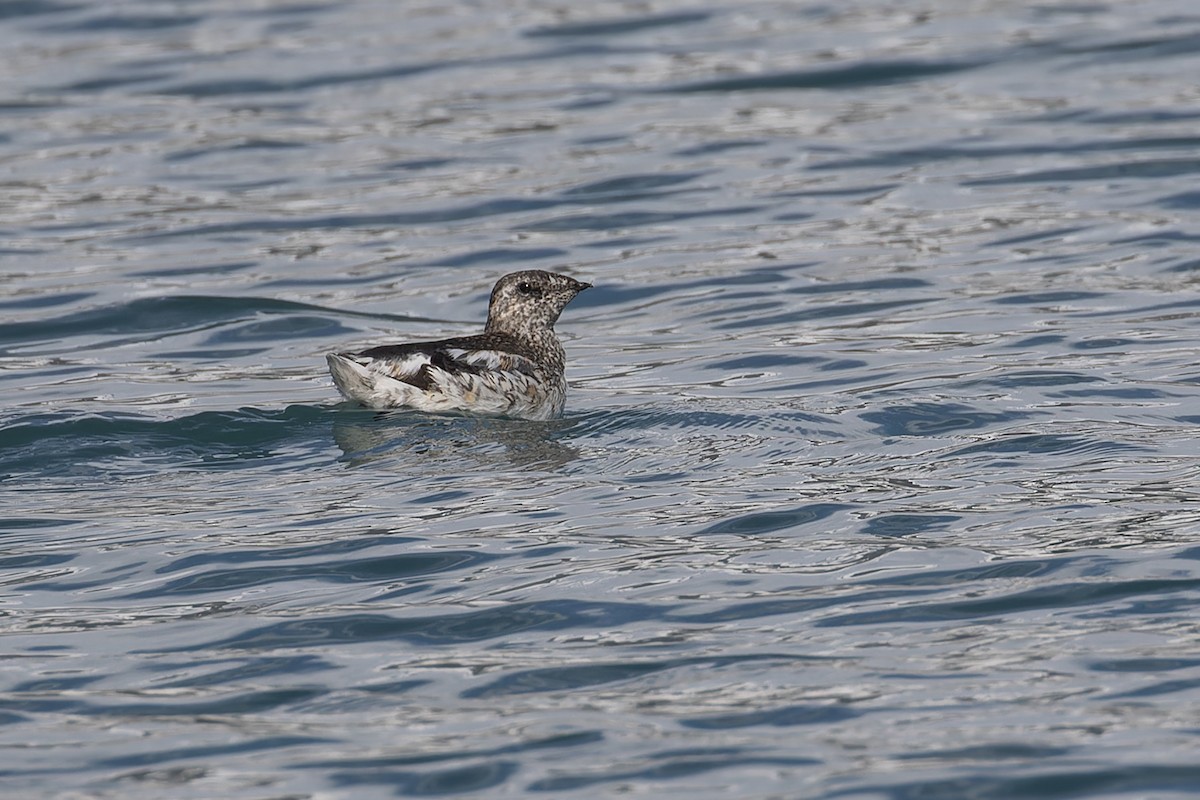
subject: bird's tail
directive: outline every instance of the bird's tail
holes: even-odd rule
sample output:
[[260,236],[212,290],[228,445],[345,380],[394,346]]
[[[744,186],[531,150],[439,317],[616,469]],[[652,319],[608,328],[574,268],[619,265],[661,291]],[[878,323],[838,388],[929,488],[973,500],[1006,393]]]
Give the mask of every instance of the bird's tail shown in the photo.
[[371,392],[373,385],[366,367],[347,354],[339,353],[329,353],[326,358],[333,380],[341,394],[348,399],[361,402]]

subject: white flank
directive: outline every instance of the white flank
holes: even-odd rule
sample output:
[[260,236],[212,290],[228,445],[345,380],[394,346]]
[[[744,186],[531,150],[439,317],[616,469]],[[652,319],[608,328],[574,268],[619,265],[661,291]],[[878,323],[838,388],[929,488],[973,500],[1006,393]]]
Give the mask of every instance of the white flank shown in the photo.
[[479,373],[451,373],[436,367],[431,367],[432,387],[423,389],[398,379],[394,375],[413,375],[431,360],[424,354],[410,355],[402,359],[377,359],[334,353],[327,356],[332,377],[339,390],[346,398],[376,409],[406,407],[425,412],[463,412],[538,420],[555,418],[561,414],[565,401],[566,387],[564,379],[551,380],[532,362],[520,356],[489,351],[468,351],[448,350],[449,354],[458,360],[483,368]]

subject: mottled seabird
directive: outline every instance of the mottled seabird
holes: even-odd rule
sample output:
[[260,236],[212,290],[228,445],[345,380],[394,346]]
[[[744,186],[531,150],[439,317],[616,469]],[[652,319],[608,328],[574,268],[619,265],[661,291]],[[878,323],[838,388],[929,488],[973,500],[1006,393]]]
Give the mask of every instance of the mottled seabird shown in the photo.
[[334,382],[345,397],[374,409],[408,408],[428,412],[457,412],[538,420],[550,419],[562,415],[566,394],[565,353],[553,327],[565,307],[579,293],[592,285],[566,276],[533,269],[505,275],[495,284],[490,298],[487,322],[483,334],[435,341],[379,346],[357,353],[332,353],[326,356]]

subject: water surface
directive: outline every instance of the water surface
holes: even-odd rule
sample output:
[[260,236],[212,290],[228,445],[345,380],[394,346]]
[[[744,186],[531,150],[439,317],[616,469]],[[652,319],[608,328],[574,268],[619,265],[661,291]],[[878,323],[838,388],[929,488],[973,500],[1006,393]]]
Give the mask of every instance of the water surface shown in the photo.
[[[177,9],[139,3],[20,2],[0,12],[4,207],[0,251],[0,461],[3,666],[0,768],[6,790],[22,797],[513,797],[1110,798],[1194,796],[1200,692],[1200,368],[1198,144],[1200,15],[1180,0],[1095,4],[736,3],[242,3],[208,0]],[[494,280],[524,267],[560,270],[595,284],[560,320],[572,381],[565,418],[547,423],[375,413],[340,403],[323,367],[329,349],[470,333],[481,324]]]

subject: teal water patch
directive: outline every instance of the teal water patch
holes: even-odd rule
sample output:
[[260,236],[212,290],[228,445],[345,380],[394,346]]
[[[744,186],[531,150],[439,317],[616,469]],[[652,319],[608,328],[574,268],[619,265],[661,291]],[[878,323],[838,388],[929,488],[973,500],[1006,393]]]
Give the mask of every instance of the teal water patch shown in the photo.
[[494,747],[470,747],[465,750],[441,751],[436,750],[420,753],[399,753],[369,757],[348,757],[336,759],[320,759],[304,764],[301,768],[314,769],[336,768],[356,772],[371,773],[391,767],[424,765],[467,758],[472,760],[493,758],[502,755],[513,755],[544,750],[555,750],[600,745],[605,739],[600,731],[579,731],[559,734],[547,737],[522,736],[520,741],[514,744]]
[[707,12],[683,12],[632,16],[620,18],[604,18],[583,22],[539,26],[525,31],[523,35],[530,38],[582,37],[608,37],[641,32],[657,28],[694,24],[708,20],[712,15]]
[[773,770],[795,770],[816,765],[818,761],[810,758],[790,756],[765,756],[738,748],[697,748],[680,750],[673,749],[642,754],[637,760],[642,766],[629,769],[613,768],[605,770],[583,771],[569,771],[565,774],[532,782],[527,789],[537,792],[566,792],[607,784],[619,786],[632,782],[647,783],[672,782],[721,770],[731,770],[741,768],[757,768]]
[[1012,434],[994,438],[988,441],[961,448],[955,451],[955,455],[966,455],[980,453],[1029,453],[1033,454],[1098,453],[1110,453],[1133,452],[1146,449],[1130,444],[1079,437],[1048,434]]
[[210,594],[221,596],[229,591],[296,581],[312,584],[373,583],[385,580],[394,585],[428,578],[438,573],[473,568],[496,557],[482,553],[440,551],[436,553],[414,553],[390,555],[377,555],[357,560],[342,558],[328,564],[317,563],[305,564],[270,563],[257,567],[237,567],[194,572],[185,577],[164,582],[149,589],[125,595],[124,599],[189,597]]
[[[266,338],[282,334],[298,336],[342,334],[350,331],[330,318],[333,312],[313,305],[259,297],[183,296],[173,295],[138,299],[117,305],[87,309],[38,320],[0,324],[0,342],[4,342],[9,352],[26,348],[31,345],[70,344],[70,350],[86,350],[135,342],[152,341],[171,335],[217,328],[239,322],[251,323],[241,334],[226,331],[214,334],[216,341]],[[250,322],[260,317],[279,318],[258,322]]]
[[846,721],[862,716],[864,712],[842,706],[824,705],[794,705],[771,710],[693,718],[682,722],[685,727],[708,730],[724,730],[758,726],[787,727],[827,724]]
[[234,469],[266,461],[328,451],[334,416],[330,408],[290,406],[279,410],[242,409],[225,412],[212,411],[170,419],[157,419],[134,414],[57,412],[52,414],[26,415],[0,427],[0,474],[7,480],[36,477],[118,474],[165,468],[204,469]]
[[986,64],[981,61],[908,61],[899,60],[852,64],[847,66],[757,74],[742,77],[722,78],[693,82],[662,90],[677,93],[720,92],[751,92],[787,90],[842,89],[889,85],[914,81],[976,69]]
[[335,664],[314,656],[301,655],[297,656],[261,657],[242,659],[205,659],[194,661],[157,661],[146,666],[153,674],[150,681],[155,688],[166,690],[211,687],[221,687],[231,684],[274,679],[285,680],[293,676],[313,676],[338,669]]
[[532,693],[565,692],[613,683],[631,681],[666,671],[697,667],[698,672],[721,669],[752,661],[791,662],[799,659],[770,654],[704,658],[666,659],[633,663],[592,663],[580,666],[563,666],[514,672],[494,681],[463,691],[462,696],[466,698],[489,698]]
[[318,736],[264,736],[251,741],[238,741],[223,745],[196,746],[153,750],[143,753],[105,758],[92,765],[103,768],[128,770],[179,761],[184,762],[258,753],[267,753],[278,750],[288,750],[300,747],[316,747],[332,744],[337,740]]
[[660,616],[666,609],[633,603],[604,603],[581,601],[559,601],[551,603],[515,603],[496,608],[455,614],[439,614],[408,617],[396,617],[383,614],[338,615],[280,622],[214,642],[206,642],[183,650],[275,650],[395,640],[430,646],[449,646],[506,637],[524,631],[587,629],[596,625],[619,624]]
[[672,188],[685,185],[705,176],[705,172],[689,172],[665,175],[639,174],[611,178],[575,186],[562,192],[562,196],[594,203],[627,202],[633,200],[643,200],[671,196],[685,190]]
[[333,772],[330,777],[335,786],[342,789],[352,789],[356,787],[385,786],[394,794],[413,797],[449,796],[482,791],[502,786],[519,772],[520,766],[518,761],[505,760],[501,761],[487,761],[470,765],[422,772],[392,770],[385,768],[375,768],[358,772]]
[[907,604],[895,609],[834,615],[818,622],[822,626],[891,624],[1002,617],[1018,617],[1024,614],[1083,606],[1093,609],[1091,613],[1101,613],[1099,609],[1108,606],[1108,613],[1121,614],[1112,606],[1135,602],[1144,597],[1157,600],[1162,596],[1180,596],[1178,606],[1163,605],[1160,610],[1161,614],[1179,612],[1190,604],[1186,597],[1200,587],[1200,579],[1148,580],[1127,581],[1113,580],[1095,583],[1078,581],[1005,594],[991,598],[921,604]]
[[790,509],[753,512],[721,521],[700,531],[701,535],[721,534],[752,535],[776,532],[806,525],[826,519],[852,507],[844,504],[824,503],[816,503]]
[[80,520],[69,517],[60,518],[52,517],[15,517],[11,516],[0,520],[0,533],[7,531],[21,531],[31,529],[45,529],[71,526]]
[[863,534],[885,537],[902,537],[942,530],[962,519],[961,515],[913,514],[893,513],[871,518],[863,528]]
[[830,792],[827,797],[859,796],[877,794],[908,800],[919,798],[951,798],[970,797],[985,800],[1016,800],[1023,797],[1032,800],[1062,800],[1108,796],[1154,796],[1160,793],[1188,796],[1200,782],[1200,767],[1188,765],[1162,765],[1149,761],[1125,767],[1101,767],[1070,769],[1035,769],[1033,776],[1005,776],[1003,766],[988,766],[988,761],[965,777],[916,781],[902,781],[883,784],[859,783],[852,789]]
[[875,424],[879,433],[886,436],[940,436],[956,432],[983,429],[999,424],[1025,418],[1027,413],[1014,411],[985,411],[960,403],[943,403],[924,402],[912,404],[891,406],[881,410],[862,413],[861,418]]

